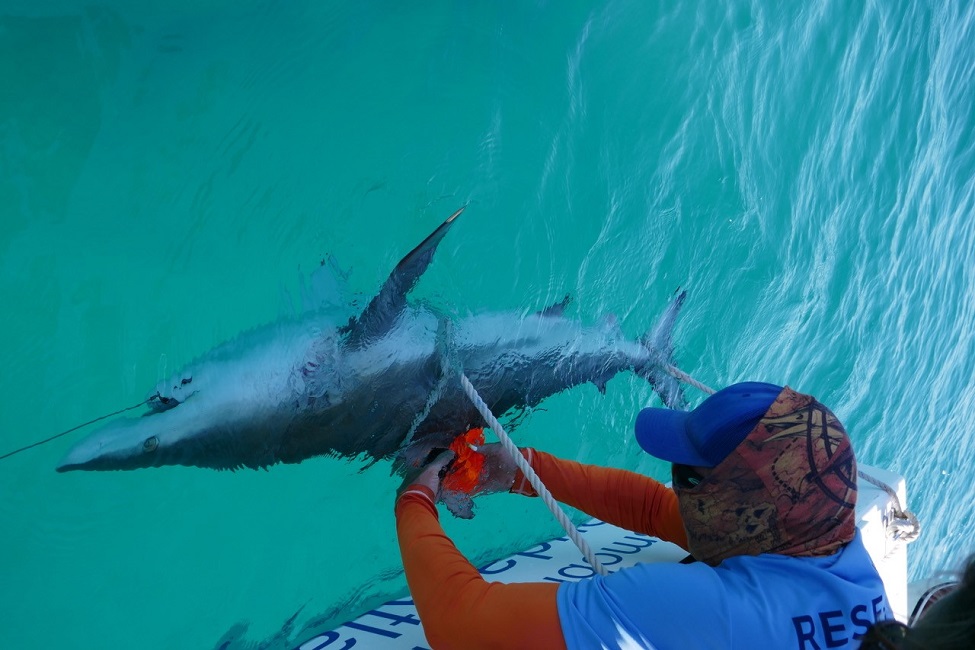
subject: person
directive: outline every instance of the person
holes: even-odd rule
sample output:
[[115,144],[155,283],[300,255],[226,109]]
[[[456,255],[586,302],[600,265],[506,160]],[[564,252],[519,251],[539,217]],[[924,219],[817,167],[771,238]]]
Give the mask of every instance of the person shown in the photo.
[[[449,453],[442,454],[401,486],[395,505],[398,540],[408,585],[431,648],[596,648],[600,647],[693,648],[795,648],[802,650],[856,647],[872,623],[892,617],[883,583],[863,545],[855,521],[857,463],[846,431],[831,411],[812,397],[768,383],[744,382],[720,390],[689,412],[647,407],[636,415],[635,436],[643,450],[672,464],[673,490],[642,474],[568,461],[530,448],[521,452],[556,499],[609,523],[676,543],[689,551],[696,561],[689,563],[648,563],[574,583],[487,583],[444,533],[435,507]],[[499,459],[500,454],[488,449],[483,492],[508,487],[509,491],[533,495],[523,476]]]
[[910,618],[910,625],[891,620],[878,623],[872,626],[862,640],[861,650],[969,650],[975,647],[975,554],[968,558],[960,578],[940,583],[930,588],[921,596]]

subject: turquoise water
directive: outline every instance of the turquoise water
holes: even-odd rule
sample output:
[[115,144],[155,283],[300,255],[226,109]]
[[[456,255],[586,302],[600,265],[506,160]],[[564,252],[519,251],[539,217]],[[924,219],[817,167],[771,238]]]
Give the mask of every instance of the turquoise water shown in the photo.
[[[451,311],[536,310],[572,294],[571,316],[589,324],[613,314],[630,337],[644,333],[679,285],[690,292],[674,339],[680,367],[713,387],[748,378],[786,383],[829,404],[847,426],[861,461],[901,472],[925,532],[909,551],[913,579],[955,564],[973,549],[975,422],[975,221],[975,5],[966,2],[882,3],[807,2],[797,11],[761,3],[501,3],[259,3],[210,0],[132,8],[130,3],[1,3],[0,16],[0,253],[1,453],[142,400],[154,384],[221,341],[282,316],[285,295],[328,253],[347,269],[352,290],[371,296],[396,262],[460,204],[471,203],[414,293]],[[55,465],[80,432],[0,462],[0,647],[290,647],[306,629],[343,620],[403,590],[390,506],[396,485],[387,465],[321,458],[263,471],[222,472],[176,467],[121,473],[54,473]],[[513,430],[516,441],[567,456],[666,476],[666,466],[641,454],[629,435],[633,414],[655,399],[644,380],[621,374],[602,395],[591,385],[551,398]],[[445,522],[462,550],[481,561],[559,532],[540,502],[500,496],[482,499],[475,520]]]

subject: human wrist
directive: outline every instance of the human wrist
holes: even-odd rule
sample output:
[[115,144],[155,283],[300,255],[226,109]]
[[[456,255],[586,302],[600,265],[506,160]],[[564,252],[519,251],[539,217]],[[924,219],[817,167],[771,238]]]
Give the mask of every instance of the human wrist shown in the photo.
[[436,514],[436,496],[432,490],[427,486],[419,483],[414,483],[404,487],[397,496],[394,505],[394,512],[398,517],[402,510],[412,503],[418,504],[432,511]]

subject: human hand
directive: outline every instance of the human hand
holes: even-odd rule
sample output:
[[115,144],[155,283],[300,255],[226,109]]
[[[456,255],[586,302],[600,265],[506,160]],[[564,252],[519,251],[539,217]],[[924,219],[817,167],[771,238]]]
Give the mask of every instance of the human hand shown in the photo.
[[478,452],[483,455],[485,459],[479,475],[476,487],[472,490],[472,495],[486,494],[509,491],[519,470],[515,461],[501,443],[488,443],[479,447]]
[[397,491],[397,499],[411,486],[424,486],[431,490],[435,501],[440,500],[441,482],[448,469],[448,465],[455,459],[455,453],[450,450],[445,450],[428,463],[407,474]]
[[[433,493],[435,502],[443,503],[454,516],[470,520],[474,515],[474,504],[472,498],[479,495],[510,491],[518,472],[515,461],[500,443],[483,444],[483,433],[481,429],[474,429],[452,438],[449,451],[443,451],[428,463],[417,462],[414,466],[406,455],[400,465],[405,474],[405,478],[397,491],[397,499],[409,486],[423,485]],[[426,452],[428,458],[434,451],[425,452],[423,447],[417,447],[412,450],[413,459]]]
[[477,445],[476,450],[472,447],[469,453],[459,455],[453,466],[448,467],[438,495],[438,501],[442,502],[455,517],[466,519],[474,518],[474,506],[473,497],[485,494],[509,491],[514,481],[517,471],[514,461],[499,443]]

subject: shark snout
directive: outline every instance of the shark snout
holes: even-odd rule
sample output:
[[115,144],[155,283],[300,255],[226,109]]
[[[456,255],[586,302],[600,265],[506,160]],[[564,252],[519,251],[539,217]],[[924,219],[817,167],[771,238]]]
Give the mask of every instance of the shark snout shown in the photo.
[[80,449],[76,444],[56,466],[56,472],[66,472],[76,470],[88,470],[97,469],[96,465],[99,459],[98,455],[90,453],[86,450]]
[[77,470],[119,470],[150,466],[154,464],[152,456],[159,445],[159,439],[154,435],[138,435],[129,421],[120,421],[111,425],[74,445],[56,466],[58,473]]

